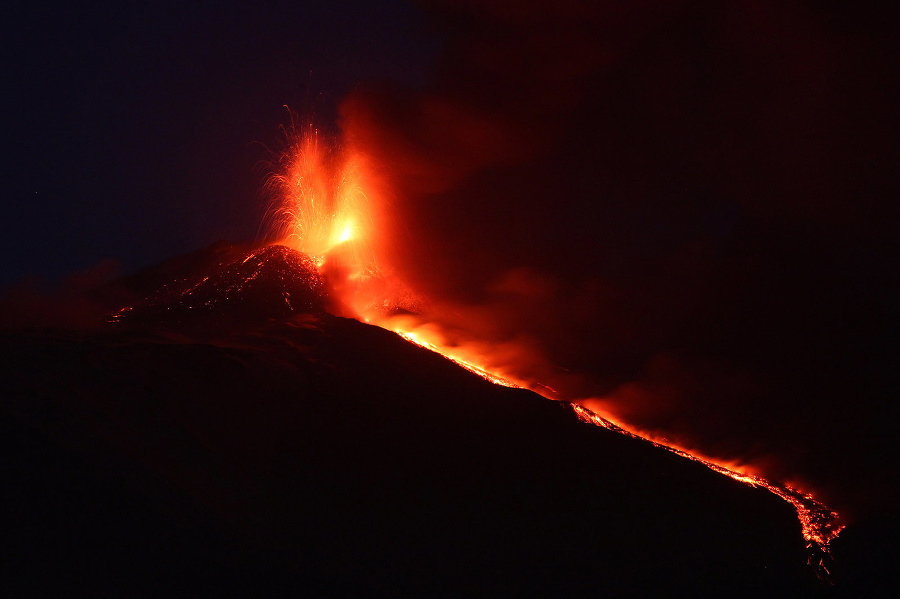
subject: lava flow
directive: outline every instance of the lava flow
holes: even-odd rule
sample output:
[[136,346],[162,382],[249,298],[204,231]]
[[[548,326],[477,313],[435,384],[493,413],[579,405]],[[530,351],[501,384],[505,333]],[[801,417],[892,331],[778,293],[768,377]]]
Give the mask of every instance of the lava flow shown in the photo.
[[285,170],[272,176],[268,186],[273,195],[272,219],[275,241],[310,255],[327,283],[331,297],[342,314],[392,331],[411,342],[440,354],[488,381],[503,386],[527,388],[549,399],[567,401],[580,420],[648,443],[698,463],[750,486],[764,488],[789,503],[796,509],[810,553],[810,561],[824,577],[828,575],[829,544],[843,528],[838,514],[808,494],[787,485],[770,481],[739,466],[726,466],[715,460],[618,424],[583,406],[578,398],[566,398],[531,377],[523,377],[520,372],[508,372],[510,360],[505,359],[506,369],[500,368],[496,354],[503,351],[487,343],[463,344],[449,340],[435,327],[428,327],[427,319],[415,315],[425,302],[392,276],[384,260],[375,258],[379,247],[386,245],[386,233],[375,226],[378,194],[366,177],[366,158],[351,147],[340,152],[324,144],[312,128],[304,134],[297,134],[282,161]]

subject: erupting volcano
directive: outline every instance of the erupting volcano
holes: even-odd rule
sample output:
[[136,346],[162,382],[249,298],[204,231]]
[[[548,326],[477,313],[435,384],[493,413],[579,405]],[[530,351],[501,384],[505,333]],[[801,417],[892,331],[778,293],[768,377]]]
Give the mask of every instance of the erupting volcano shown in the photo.
[[[359,163],[363,160],[359,155],[338,153],[322,146],[317,132],[313,130],[305,135],[297,135],[285,156],[286,172],[272,175],[270,188],[274,190],[274,212],[280,221],[274,232],[279,242],[313,255],[318,266],[324,270],[334,256],[348,256],[345,245],[353,245],[351,262],[343,262],[339,277],[358,281],[371,277],[375,270],[375,256],[371,249],[378,231],[373,227],[355,228],[353,223],[371,223],[378,207],[368,200],[375,194],[366,188],[366,180]],[[580,420],[641,440],[680,456],[703,464],[712,470],[749,485],[763,487],[789,503],[796,509],[810,553],[811,563],[816,563],[823,575],[828,575],[829,544],[843,528],[838,514],[807,493],[783,484],[771,482],[753,472],[741,471],[740,466],[727,466],[679,447],[669,445],[663,440],[648,438],[597,414],[579,404],[578,398],[562,397],[552,388],[529,378],[526,367],[514,374],[492,372],[491,344],[482,344],[480,355],[449,346],[436,334],[424,339],[419,331],[429,328],[422,318],[394,318],[397,310],[408,311],[390,297],[374,295],[364,297],[357,286],[351,292],[342,280],[331,289],[346,296],[338,298],[355,311],[354,317],[364,322],[374,324],[395,332],[408,341],[440,354],[488,381],[500,385],[517,388],[526,387],[550,399],[568,401]],[[418,305],[426,303],[420,297]]]
[[[313,3],[230,1],[169,9],[137,3],[23,4],[7,16],[10,156],[4,272],[0,273],[0,493],[4,507],[3,589],[15,596],[247,596],[382,597],[892,597],[900,523],[898,347],[896,76],[899,54],[887,11],[865,2],[637,2],[458,1]],[[304,107],[285,127],[284,104]]]
[[[59,569],[39,583],[14,577],[16,588],[53,590],[73,585],[116,593],[144,585],[175,592],[191,579],[210,588],[251,588],[277,594],[290,587],[318,594],[524,596],[664,593],[813,594],[827,572],[828,544],[840,530],[835,514],[806,494],[645,439],[521,375],[493,372],[490,344],[481,344],[479,353],[445,345],[427,326],[428,300],[400,283],[374,248],[386,247],[374,222],[363,177],[349,186],[336,152],[326,162],[314,136],[295,145],[292,166],[271,185],[282,194],[272,212],[281,219],[272,243],[252,247],[219,243],[97,288],[92,297],[106,308],[106,327],[77,334],[7,333],[3,339],[7,418],[16,424],[6,438],[25,465],[13,475],[22,527],[14,530],[27,561],[41,558],[46,544],[74,521],[94,532],[64,532],[91,551],[56,548]],[[70,521],[47,517],[63,496],[81,506],[116,504]],[[801,535],[781,498],[800,512]],[[98,563],[125,578],[98,578]],[[30,467],[44,471],[44,484],[29,479]],[[50,499],[41,491],[48,483],[62,491]],[[804,564],[804,537],[815,568]],[[54,373],[45,383],[37,374]]]
[[441,355],[492,384],[514,388],[526,388],[568,407],[579,422],[592,424],[700,464],[717,473],[751,486],[764,488],[795,508],[807,546],[809,562],[823,579],[828,579],[829,545],[843,527],[838,514],[807,493],[767,479],[738,465],[728,465],[630,429],[581,405],[578,397],[566,397],[533,377],[527,366],[507,362],[504,372],[498,372],[491,366],[500,362],[493,354],[504,351],[487,341],[477,344],[450,346],[442,336],[440,327],[428,326],[429,302],[393,277],[387,277],[388,261],[377,256],[377,249],[387,245],[375,223],[379,220],[378,190],[366,186],[365,157],[350,148],[330,147],[311,126],[304,134],[291,128],[290,147],[278,163],[282,170],[269,177],[271,244],[255,249],[219,244],[191,259],[184,259],[169,275],[173,279],[152,290],[144,289],[147,298],[111,313],[110,322],[152,323],[189,329],[214,323],[240,329],[256,322],[289,320],[298,315],[336,313],[392,331],[406,341]]

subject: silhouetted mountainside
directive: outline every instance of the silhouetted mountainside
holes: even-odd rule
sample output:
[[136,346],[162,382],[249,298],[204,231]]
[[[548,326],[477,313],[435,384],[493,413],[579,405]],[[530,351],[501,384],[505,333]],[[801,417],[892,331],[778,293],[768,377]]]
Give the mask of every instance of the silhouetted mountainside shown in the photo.
[[[816,596],[824,590],[807,564],[799,524],[790,506],[764,490],[754,489],[644,443],[578,421],[568,404],[550,401],[527,391],[499,387],[389,332],[320,311],[321,283],[305,256],[272,247],[237,259],[209,260],[212,272],[155,287],[164,291],[140,300],[124,319],[96,332],[8,331],[0,335],[4,498],[4,584],[13,596],[132,596],[136,595],[425,597],[498,596]],[[235,328],[229,323],[255,310],[263,316]]]
[[126,305],[113,313],[112,319],[142,324],[171,326],[204,324],[211,326],[256,324],[260,320],[283,319],[295,313],[320,312],[324,305],[324,282],[309,256],[281,245],[252,248],[241,247],[219,242],[206,250],[170,260],[153,269],[146,269],[136,275],[115,282],[107,287],[107,296],[117,297],[124,291],[133,297]]

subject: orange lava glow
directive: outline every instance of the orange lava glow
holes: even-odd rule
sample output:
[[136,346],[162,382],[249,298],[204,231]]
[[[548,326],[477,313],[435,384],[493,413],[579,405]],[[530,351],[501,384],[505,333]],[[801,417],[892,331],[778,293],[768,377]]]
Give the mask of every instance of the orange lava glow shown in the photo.
[[393,331],[404,339],[442,355],[490,382],[504,386],[530,389],[550,399],[571,401],[570,406],[579,420],[640,440],[698,463],[743,483],[768,490],[794,506],[802,526],[802,533],[820,570],[828,572],[823,561],[828,555],[828,545],[843,529],[838,515],[810,495],[790,486],[766,480],[745,465],[724,463],[628,426],[614,423],[611,418],[599,415],[600,403],[589,399],[565,398],[539,381],[525,379],[518,373],[531,371],[524,367],[509,373],[509,365],[515,362],[516,354],[500,344],[465,342],[448,338],[438,326],[430,326],[425,317],[419,316],[416,309],[424,300],[389,275],[390,269],[378,252],[391,241],[389,231],[376,225],[386,221],[377,213],[383,206],[366,157],[349,147],[339,151],[323,143],[311,126],[306,133],[295,137],[282,161],[283,171],[272,176],[268,186],[275,199],[270,216],[276,241],[309,254],[328,283],[331,294],[338,296],[344,315]]
[[745,466],[734,464],[725,465],[721,462],[677,446],[670,442],[654,439],[653,436],[635,432],[608,419],[581,405],[573,404],[572,406],[581,421],[612,430],[633,438],[639,439],[688,459],[702,464],[719,473],[755,487],[762,487],[775,494],[794,506],[797,511],[801,524],[804,538],[811,547],[814,545],[826,552],[829,544],[840,532],[844,527],[840,522],[838,514],[814,498],[811,494],[805,493],[788,485],[769,481],[758,475],[748,471]]
[[267,190],[274,200],[267,219],[276,242],[308,254],[320,267],[328,261],[337,262],[357,275],[374,266],[373,233],[376,227],[373,210],[377,203],[375,186],[371,184],[373,177],[367,172],[368,164],[364,156],[350,148],[333,148],[321,138],[311,124],[306,132],[298,132],[293,126],[289,133],[289,147],[282,158],[279,171],[272,174],[267,182]]
[[392,328],[392,330],[405,339],[415,344],[440,354],[473,373],[492,383],[508,387],[519,388],[523,388],[523,385],[518,384],[509,379],[489,371],[482,367],[477,365],[468,359],[453,354],[459,354],[448,348],[441,348],[433,343],[423,340],[415,331],[405,331],[400,328]]

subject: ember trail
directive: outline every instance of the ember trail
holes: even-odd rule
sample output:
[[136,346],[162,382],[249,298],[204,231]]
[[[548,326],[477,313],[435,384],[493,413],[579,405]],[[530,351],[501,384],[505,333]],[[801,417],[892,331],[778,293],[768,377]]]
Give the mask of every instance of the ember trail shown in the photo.
[[[492,383],[509,387],[527,388],[549,399],[566,400],[538,381],[524,380],[518,372],[499,372],[491,358],[491,347],[480,344],[477,350],[446,342],[439,332],[422,326],[422,320],[403,318],[424,301],[394,278],[385,260],[375,255],[389,240],[380,237],[388,235],[375,224],[380,206],[379,196],[370,178],[366,158],[352,147],[339,150],[327,146],[311,127],[306,132],[290,131],[291,139],[288,150],[280,160],[281,171],[271,176],[267,187],[272,196],[272,207],[269,213],[274,242],[310,255],[337,305],[331,306],[345,315],[393,331],[404,339],[441,355]],[[570,406],[580,420],[637,439],[701,464],[714,471],[750,486],[764,488],[792,505],[796,510],[809,551],[810,563],[824,576],[828,575],[829,544],[844,527],[838,514],[805,492],[742,470],[740,466],[726,466],[714,459],[636,432],[578,404],[578,398],[571,398]]]

